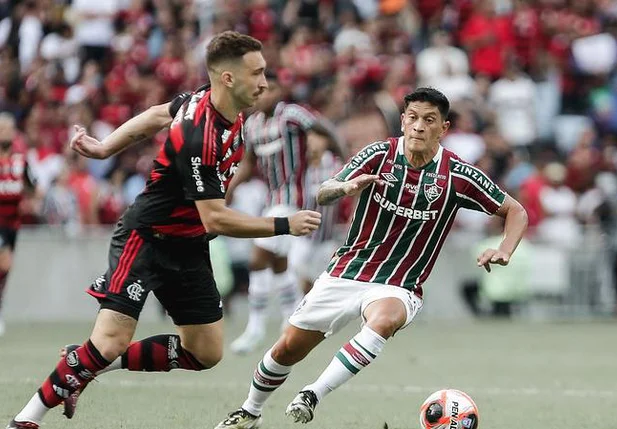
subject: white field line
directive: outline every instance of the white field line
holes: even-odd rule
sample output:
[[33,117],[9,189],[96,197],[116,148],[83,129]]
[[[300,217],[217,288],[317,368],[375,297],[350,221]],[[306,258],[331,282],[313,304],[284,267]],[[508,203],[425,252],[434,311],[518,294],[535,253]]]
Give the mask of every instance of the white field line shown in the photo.
[[[471,394],[475,394],[507,396],[536,396],[553,397],[557,396],[570,397],[588,397],[592,398],[605,397],[617,397],[617,390],[593,389],[543,388],[532,387],[518,388],[488,387],[477,387],[467,386],[464,391]],[[206,377],[198,381],[182,379],[172,380],[124,380],[104,380],[104,376],[97,378],[98,383],[115,388],[153,388],[157,387],[174,388],[216,389],[237,390],[248,390],[250,379],[246,383],[232,382],[218,383],[214,387]],[[342,391],[362,393],[362,392],[398,394],[403,393],[429,393],[444,388],[444,386],[426,386],[382,384],[364,384],[352,382],[341,387]],[[42,379],[28,378],[6,378],[0,378],[0,386],[11,386],[40,383]],[[297,392],[298,386],[284,385],[279,390]]]

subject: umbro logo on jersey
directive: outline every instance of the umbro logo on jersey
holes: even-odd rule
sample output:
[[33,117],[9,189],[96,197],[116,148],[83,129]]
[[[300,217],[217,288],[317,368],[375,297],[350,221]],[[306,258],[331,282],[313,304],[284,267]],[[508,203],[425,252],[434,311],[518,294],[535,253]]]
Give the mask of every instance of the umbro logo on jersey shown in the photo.
[[231,134],[231,131],[227,130],[226,130],[222,133],[222,137],[221,138],[223,142],[226,142],[228,138]]
[[391,182],[398,182],[398,180],[396,176],[394,174],[390,173],[381,173],[381,175],[386,181]]

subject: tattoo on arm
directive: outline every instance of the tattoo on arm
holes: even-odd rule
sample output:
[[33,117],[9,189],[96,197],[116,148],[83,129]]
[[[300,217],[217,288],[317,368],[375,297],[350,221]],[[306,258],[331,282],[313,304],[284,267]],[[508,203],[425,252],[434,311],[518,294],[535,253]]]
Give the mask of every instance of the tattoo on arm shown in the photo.
[[113,320],[119,325],[123,327],[133,327],[136,325],[137,321],[133,318],[124,314],[117,312],[113,311],[112,316]]
[[128,136],[131,141],[134,142],[138,142],[147,138],[147,135],[143,133],[138,133],[140,134],[131,134]]
[[333,203],[337,200],[345,195],[345,192],[343,188],[343,183],[335,179],[330,179],[322,184],[318,192],[317,200],[318,204],[323,205],[329,205]]

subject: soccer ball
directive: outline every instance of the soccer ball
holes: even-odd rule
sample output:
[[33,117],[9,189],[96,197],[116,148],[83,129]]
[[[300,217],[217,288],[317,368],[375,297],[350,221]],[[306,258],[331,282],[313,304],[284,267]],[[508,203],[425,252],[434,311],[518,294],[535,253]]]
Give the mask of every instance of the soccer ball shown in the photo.
[[425,400],[420,409],[420,424],[423,429],[477,429],[479,418],[478,408],[470,396],[461,391],[452,389],[445,389],[433,393]]

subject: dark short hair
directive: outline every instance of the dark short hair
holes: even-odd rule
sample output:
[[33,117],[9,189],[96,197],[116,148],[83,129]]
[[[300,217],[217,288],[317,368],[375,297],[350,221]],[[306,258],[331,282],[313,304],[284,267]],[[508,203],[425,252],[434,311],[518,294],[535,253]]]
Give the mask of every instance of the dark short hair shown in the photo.
[[246,53],[258,51],[262,51],[262,45],[260,41],[250,36],[233,31],[226,31],[214,37],[208,45],[206,57],[206,64],[209,69],[223,61],[232,60],[236,60],[242,58]]
[[404,105],[405,110],[411,102],[427,102],[437,107],[443,119],[446,120],[448,116],[450,108],[450,104],[446,96],[442,92],[430,87],[421,87],[404,97]]

